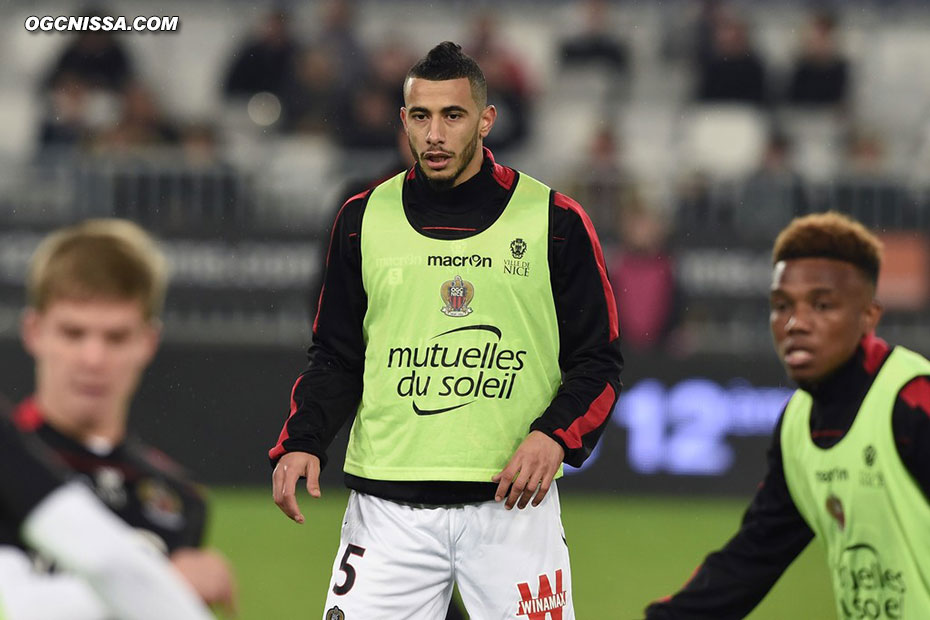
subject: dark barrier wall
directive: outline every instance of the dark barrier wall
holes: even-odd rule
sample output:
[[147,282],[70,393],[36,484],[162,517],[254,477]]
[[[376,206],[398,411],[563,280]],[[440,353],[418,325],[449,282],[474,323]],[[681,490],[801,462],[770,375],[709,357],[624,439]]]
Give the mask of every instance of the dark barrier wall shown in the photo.
[[[178,461],[204,482],[225,484],[264,483],[270,480],[270,467],[264,455],[275,442],[288,410],[288,399],[293,381],[304,367],[305,358],[299,344],[292,350],[273,348],[192,347],[165,343],[146,373],[133,404],[130,425],[134,433]],[[0,389],[9,399],[17,401],[30,393],[33,379],[31,361],[17,342],[4,342],[0,347]]]
[[700,356],[682,360],[659,356],[626,355],[626,369],[623,375],[624,389],[604,437],[580,473],[567,469],[568,484],[578,487],[623,492],[710,494],[747,494],[753,492],[765,472],[765,455],[775,423],[792,391],[773,353],[770,357],[754,360],[736,356]]
[[[762,478],[770,432],[790,392],[782,371],[773,356],[756,361],[729,356],[677,360],[655,356],[627,356],[626,387],[599,448],[582,471],[567,471],[566,487],[616,492],[708,494],[717,493],[750,494]],[[279,347],[184,346],[168,342],[162,348],[146,375],[133,405],[131,425],[135,433],[175,458],[203,482],[214,484],[268,484],[271,470],[264,455],[275,441],[287,412],[291,384],[304,366],[304,354],[298,342],[292,349]],[[0,343],[0,390],[12,400],[20,400],[32,390],[32,363],[15,340]],[[341,485],[341,465],[348,429],[344,430],[330,452],[331,464],[324,473],[324,484]]]

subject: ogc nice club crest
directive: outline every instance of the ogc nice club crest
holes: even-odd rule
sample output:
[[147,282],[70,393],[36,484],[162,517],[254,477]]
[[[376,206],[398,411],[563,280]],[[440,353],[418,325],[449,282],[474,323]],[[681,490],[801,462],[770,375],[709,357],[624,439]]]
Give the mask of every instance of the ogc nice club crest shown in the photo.
[[474,286],[470,282],[463,280],[460,276],[456,275],[453,280],[446,281],[441,286],[441,297],[445,304],[441,311],[446,315],[452,317],[465,317],[473,311],[469,305],[475,295]]
[[345,620],[345,613],[337,606],[335,606],[326,612],[325,620]]

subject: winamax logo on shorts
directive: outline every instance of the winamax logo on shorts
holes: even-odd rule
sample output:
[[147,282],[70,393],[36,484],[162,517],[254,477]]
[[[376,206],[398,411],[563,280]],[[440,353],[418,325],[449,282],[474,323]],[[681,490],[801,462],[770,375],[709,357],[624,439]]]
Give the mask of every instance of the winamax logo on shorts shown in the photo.
[[557,569],[555,575],[555,590],[554,593],[548,575],[543,574],[538,577],[538,586],[537,595],[534,596],[528,583],[521,583],[517,585],[521,599],[518,605],[517,616],[525,616],[529,620],[563,620],[563,610],[567,601],[567,594],[563,588],[563,576],[562,569]]
[[[427,346],[403,346],[391,347],[388,352],[387,368],[407,371],[397,380],[396,393],[403,398],[411,398],[414,411],[419,415],[437,414],[464,407],[482,399],[510,399],[520,372],[525,366],[526,350],[515,350],[501,346],[502,333],[499,328],[489,325],[469,325],[439,333],[429,339],[434,343]],[[475,345],[475,335],[481,335],[485,340],[484,344]],[[428,371],[444,368],[446,374],[438,375]],[[459,343],[463,335],[467,344]]]
[[878,551],[869,544],[858,544],[845,548],[837,568],[840,587],[840,606],[844,618],[853,619],[877,619],[881,618],[896,619],[903,617],[906,586],[902,571],[884,564]]

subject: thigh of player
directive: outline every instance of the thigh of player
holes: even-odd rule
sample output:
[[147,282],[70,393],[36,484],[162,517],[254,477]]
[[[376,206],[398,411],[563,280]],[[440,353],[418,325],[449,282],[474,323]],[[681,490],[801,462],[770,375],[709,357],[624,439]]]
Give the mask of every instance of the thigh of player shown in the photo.
[[523,619],[528,620],[574,620],[569,555],[561,522],[557,488],[554,483],[549,493],[538,507],[506,510],[503,503],[490,502],[465,508],[466,522],[455,548],[456,581],[470,617],[485,620]]
[[387,619],[441,620],[445,615],[451,598],[453,583],[448,509],[414,507],[353,492],[350,496],[342,529],[340,546],[335,559],[323,619],[328,620],[362,618],[370,620]]

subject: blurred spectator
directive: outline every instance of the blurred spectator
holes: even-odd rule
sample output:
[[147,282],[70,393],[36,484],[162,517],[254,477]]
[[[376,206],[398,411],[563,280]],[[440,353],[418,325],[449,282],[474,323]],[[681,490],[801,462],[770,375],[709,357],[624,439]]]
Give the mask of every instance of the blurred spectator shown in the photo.
[[335,138],[346,148],[367,149],[393,149],[396,143],[396,133],[399,122],[399,110],[404,105],[402,88],[397,86],[403,83],[408,69],[416,61],[416,57],[404,43],[397,39],[390,39],[373,50],[372,61],[368,77],[346,93],[345,102],[341,105]]
[[39,131],[39,147],[43,158],[50,155],[63,155],[69,153],[87,139],[89,130],[88,121],[88,85],[74,73],[62,73],[55,78],[48,94],[48,109]]
[[752,47],[746,22],[740,16],[728,14],[719,17],[715,24],[713,51],[708,58],[699,60],[697,94],[697,100],[705,102],[742,102],[762,105],[767,100],[766,69],[760,56]]
[[835,36],[836,20],[832,14],[820,11],[811,17],[804,36],[801,53],[795,62],[789,84],[787,95],[788,103],[805,106],[838,105],[845,103],[849,89],[849,63],[839,52]]
[[195,123],[184,127],[181,133],[181,146],[183,155],[184,165],[194,170],[201,169],[215,165],[220,161],[217,145],[217,135],[216,130],[213,126],[206,123]]
[[719,25],[725,20],[730,18],[731,12],[721,0],[701,0],[698,14],[695,23],[693,39],[694,52],[699,63],[707,62],[715,55],[716,35]]
[[182,165],[178,167],[175,177],[164,180],[172,187],[161,193],[167,196],[166,205],[171,223],[179,230],[213,229],[220,224],[237,224],[234,220],[236,214],[243,215],[242,211],[245,206],[244,193],[237,170],[220,156],[217,128],[209,123],[194,123],[185,127],[181,133]]
[[286,12],[276,11],[267,15],[260,26],[257,36],[251,39],[233,54],[233,59],[224,83],[224,91],[227,96],[236,96],[247,97],[260,92],[269,92],[280,96],[293,72],[293,67],[298,48],[289,30],[289,17]]
[[122,151],[135,149],[140,147],[169,146],[177,143],[179,136],[177,129],[165,116],[151,90],[142,84],[137,83],[127,86],[122,97],[122,109],[120,119],[115,127],[99,136],[95,145],[102,151]]
[[96,154],[107,159],[109,166],[93,168],[91,175],[100,192],[109,192],[101,200],[103,205],[113,205],[109,215],[131,219],[149,227],[160,228],[163,219],[165,195],[163,180],[166,174],[159,165],[152,163],[157,159],[162,163],[171,161],[163,158],[165,151],[156,147],[176,146],[180,137],[176,126],[165,117],[152,92],[146,86],[136,83],[128,86],[123,94],[120,119],[115,126],[93,137],[92,149]]
[[333,131],[340,102],[340,96],[334,64],[330,55],[325,48],[318,46],[310,46],[301,53],[295,67],[295,77],[289,81],[282,94],[282,105],[284,116],[283,130],[290,132],[321,134]]
[[714,36],[718,22],[726,17],[728,10],[721,0],[700,0],[687,5],[684,11],[675,11],[672,19],[663,24],[664,29],[662,47],[662,56],[668,60],[694,62],[698,67],[708,61],[714,55]]
[[368,57],[363,46],[358,41],[355,19],[355,9],[353,0],[327,0],[322,7],[322,28],[318,35],[317,44],[326,50],[335,64],[335,73],[338,77],[341,88],[346,89],[353,87],[361,80],[365,78],[368,72]]
[[488,103],[497,107],[498,113],[493,132],[485,139],[485,145],[494,150],[501,151],[521,146],[527,138],[531,124],[532,104],[528,73],[523,63],[503,42],[497,19],[493,14],[485,12],[479,15],[473,22],[470,43],[464,46],[466,51],[481,67],[486,77],[488,90]]
[[930,192],[930,117],[923,120],[918,128],[915,128],[915,139],[916,146],[913,157],[909,160],[905,169],[909,184],[915,187],[926,188],[925,191]]
[[571,195],[583,204],[600,235],[603,242],[608,243],[616,240],[615,233],[619,230],[618,221],[620,212],[629,200],[633,189],[632,176],[622,165],[620,155],[620,144],[611,126],[603,126],[594,135],[585,158],[581,165],[572,175]]
[[236,169],[220,156],[217,129],[209,123],[191,123],[178,132],[177,150],[164,151],[154,150],[131,152],[131,158],[121,153],[117,164],[109,171],[107,188],[111,188],[114,214],[137,221],[152,230],[163,232],[181,232],[188,234],[216,229],[225,226],[242,225],[247,203],[244,185]]
[[879,230],[902,227],[916,221],[915,207],[903,184],[889,172],[885,155],[885,143],[883,137],[875,131],[867,128],[860,128],[852,132],[848,143],[844,170],[830,185],[817,187],[813,193],[815,210],[835,209],[852,215],[871,228]]
[[[133,71],[129,57],[117,38],[110,31],[83,31],[78,33],[72,42],[66,46],[44,81],[45,88],[53,87],[63,75],[71,75],[81,80],[91,88],[117,91],[125,87],[133,78]],[[80,14],[91,16],[105,15],[98,10],[85,10]]]
[[807,212],[807,202],[802,178],[791,165],[791,145],[787,137],[780,133],[774,131],[770,136],[760,165],[745,181],[740,202],[736,207],[734,215],[734,230],[745,236],[760,236],[768,240],[790,222],[792,218]]
[[336,138],[342,147],[349,149],[389,149],[395,145],[395,129],[399,121],[399,110],[392,96],[376,84],[370,83],[361,83],[349,96],[338,124]]
[[396,110],[399,115],[399,109],[404,105],[403,88],[397,86],[404,83],[407,71],[417,60],[417,56],[402,39],[392,37],[375,48],[371,55],[369,82],[386,93],[395,105]]
[[885,171],[885,143],[881,136],[874,130],[862,128],[858,128],[852,132],[847,148],[845,167],[847,174],[854,176],[868,177],[875,178],[883,175]]
[[609,6],[606,0],[586,0],[584,4],[585,20],[583,31],[561,42],[560,47],[560,59],[563,67],[594,66],[602,68],[615,77],[621,77],[627,74],[629,67],[629,50],[625,42],[621,41],[611,30],[611,23],[609,13]]
[[731,226],[729,215],[734,207],[734,201],[728,200],[718,191],[716,186],[708,174],[699,170],[695,170],[690,172],[679,181],[675,190],[676,216],[678,227],[686,239],[698,233],[712,236],[716,235],[721,227]]
[[609,262],[610,281],[617,300],[618,313],[625,346],[633,350],[646,350],[664,346],[678,321],[678,295],[674,259],[667,245],[668,229],[666,221],[638,196],[622,210],[618,223],[620,246]]

